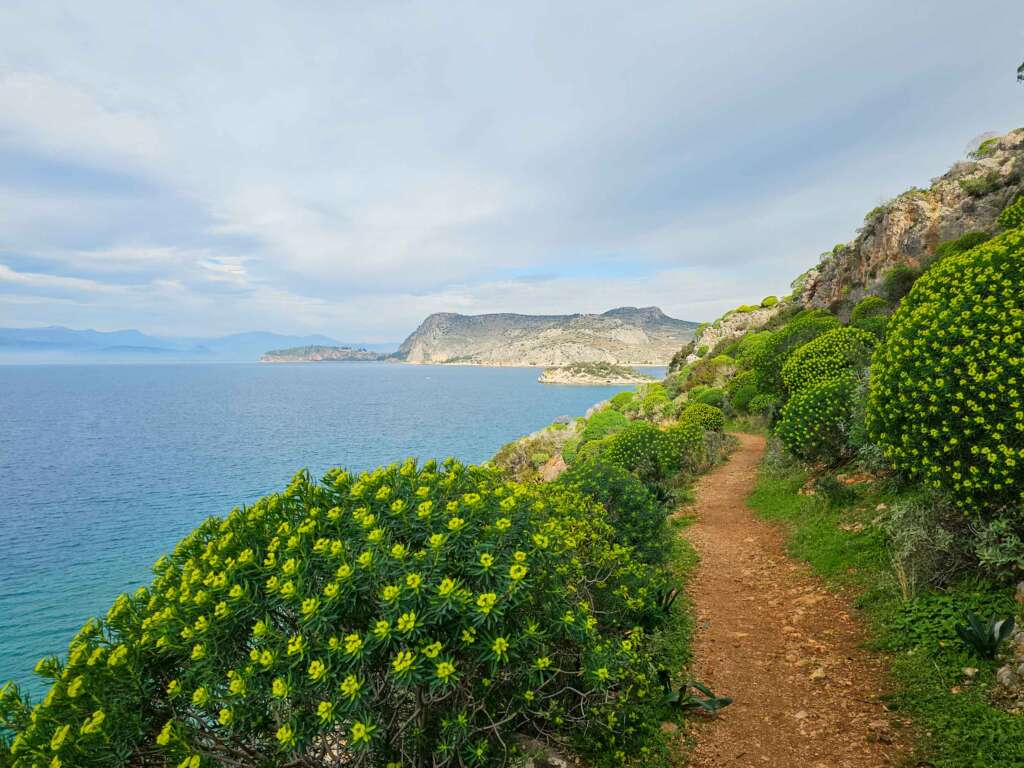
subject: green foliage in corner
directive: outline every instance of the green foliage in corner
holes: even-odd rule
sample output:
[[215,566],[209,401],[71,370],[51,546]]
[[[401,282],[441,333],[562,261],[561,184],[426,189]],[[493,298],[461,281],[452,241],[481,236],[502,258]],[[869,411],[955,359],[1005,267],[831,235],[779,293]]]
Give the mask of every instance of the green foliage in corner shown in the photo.
[[722,432],[725,427],[725,415],[721,409],[712,405],[696,402],[688,405],[682,412],[678,421],[683,424],[695,424],[704,430]]
[[946,259],[924,275],[890,320],[888,337],[874,358],[868,413],[868,428],[895,467],[949,494],[962,509],[977,515],[982,509],[1020,504],[1024,496],[1024,272],[1024,228],[1008,232],[964,254]]
[[856,383],[851,375],[829,380],[800,389],[783,406],[775,432],[787,449],[796,456],[806,461],[831,464],[849,455],[849,437],[852,418],[852,406]]
[[1024,227],[1024,195],[1018,195],[1015,201],[1006,207],[998,217],[997,222],[1001,228],[1009,230]]
[[827,332],[798,348],[788,359],[782,370],[783,383],[791,394],[798,391],[867,367],[877,339],[873,334],[855,327],[842,327]]
[[562,734],[595,753],[639,754],[659,723],[656,661],[646,651],[643,626],[660,616],[656,598],[665,584],[628,548],[620,545],[599,504],[565,486],[527,486],[506,482],[493,470],[449,462],[418,467],[411,460],[356,477],[335,469],[319,485],[300,473],[284,491],[221,519],[210,518],[156,564],[152,586],[118,598],[104,621],[90,621],[72,641],[66,663],[54,658],[40,661],[39,673],[53,681],[50,695],[31,712],[12,687],[3,690],[0,725],[17,733],[2,761],[15,766],[115,766],[314,765],[330,754],[340,765],[505,765],[513,734],[543,731]]

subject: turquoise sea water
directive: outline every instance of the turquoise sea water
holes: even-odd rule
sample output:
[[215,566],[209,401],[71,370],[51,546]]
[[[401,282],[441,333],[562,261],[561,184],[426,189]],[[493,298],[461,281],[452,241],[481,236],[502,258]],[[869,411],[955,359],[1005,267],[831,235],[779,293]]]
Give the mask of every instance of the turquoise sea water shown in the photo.
[[150,581],[150,565],[206,516],[226,514],[231,508],[283,487],[297,470],[307,467],[316,477],[335,464],[362,470],[412,455],[425,459],[452,455],[472,463],[486,460],[505,442],[541,427],[561,415],[578,415],[623,387],[559,387],[537,384],[537,369],[424,366],[366,363],[335,364],[247,365],[0,366],[0,658],[0,682],[11,678],[37,694],[44,688],[31,672],[39,656],[65,652],[68,640],[90,615],[103,615],[116,595]]

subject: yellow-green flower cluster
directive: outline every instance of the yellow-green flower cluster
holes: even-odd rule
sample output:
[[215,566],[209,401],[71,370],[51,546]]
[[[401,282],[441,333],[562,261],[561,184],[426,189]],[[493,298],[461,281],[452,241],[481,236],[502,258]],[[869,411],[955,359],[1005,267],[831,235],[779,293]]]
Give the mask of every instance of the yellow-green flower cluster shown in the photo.
[[851,327],[843,327],[829,331],[799,347],[790,355],[782,369],[782,376],[786,389],[791,395],[801,390],[866,368],[877,339],[874,335],[862,329]]
[[941,261],[920,278],[890,320],[886,341],[876,354],[873,363],[867,425],[893,465],[948,494],[965,512],[980,513],[987,509],[1019,505],[1024,497],[1024,246],[1024,229],[1017,228],[961,254]]
[[804,460],[830,463],[844,456],[849,450],[849,432],[853,399],[857,384],[851,376],[847,375],[800,389],[788,400],[781,410],[779,421],[775,427],[775,433],[790,452]]
[[[274,764],[310,758],[328,734],[348,734],[338,749],[370,764],[387,764],[397,753],[459,757],[483,745],[487,766],[502,759],[491,724],[500,718],[515,730],[536,717],[545,729],[592,728],[619,743],[628,718],[595,721],[578,715],[613,699],[616,712],[638,698],[626,682],[651,672],[651,661],[620,645],[623,636],[655,613],[661,576],[619,540],[600,503],[568,485],[528,486],[508,482],[490,468],[406,461],[356,476],[334,469],[319,484],[302,472],[281,492],[220,519],[208,519],[155,565],[152,586],[118,598],[104,622],[90,622],[72,643],[66,664],[44,659],[38,670],[55,681],[46,700],[30,711],[13,688],[4,691],[1,721],[15,732],[13,765],[116,765],[118,755],[149,753],[167,765]],[[424,708],[417,718],[396,717],[413,703]]]
[[679,423],[684,424],[694,424],[707,431],[722,432],[725,427],[725,416],[722,410],[715,406],[697,402],[687,404],[679,417]]

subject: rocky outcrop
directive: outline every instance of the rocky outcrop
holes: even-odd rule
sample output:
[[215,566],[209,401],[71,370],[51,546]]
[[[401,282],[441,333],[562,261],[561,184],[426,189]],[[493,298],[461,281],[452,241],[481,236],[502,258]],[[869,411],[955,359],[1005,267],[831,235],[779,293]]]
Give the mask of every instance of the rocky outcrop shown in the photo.
[[934,252],[937,245],[972,231],[992,232],[999,214],[1024,188],[1024,129],[1019,129],[984,142],[971,160],[956,163],[947,173],[933,181],[929,189],[913,189],[869,213],[856,238],[846,246],[838,246],[814,269],[806,275],[800,300],[806,307],[832,307],[845,300],[853,303],[874,290],[889,270],[898,265],[920,268]]
[[603,362],[627,365],[662,365],[668,362],[681,345],[691,339],[698,324],[668,317],[656,307],[639,308],[623,307],[600,314],[584,314],[539,316],[512,314],[490,314],[470,316],[448,313],[432,314],[400,346],[396,357],[410,363],[448,363],[555,367],[581,362]]
[[752,311],[744,312],[736,310],[728,313],[711,324],[705,325],[694,340],[694,350],[684,359],[686,364],[698,361],[703,355],[699,354],[705,347],[707,352],[713,350],[722,343],[737,339],[749,331],[761,327],[766,323],[786,306],[785,302],[780,302],[772,306],[759,308]]
[[629,385],[651,383],[655,378],[627,366],[621,366],[608,363],[579,363],[561,367],[545,369],[538,379],[539,383],[574,385]]

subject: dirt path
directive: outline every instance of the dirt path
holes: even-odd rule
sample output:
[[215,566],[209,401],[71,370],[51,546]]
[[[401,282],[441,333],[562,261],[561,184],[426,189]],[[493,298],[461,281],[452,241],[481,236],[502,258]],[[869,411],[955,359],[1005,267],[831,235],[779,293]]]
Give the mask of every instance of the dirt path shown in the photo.
[[695,645],[695,677],[707,683],[718,694],[732,696],[736,701],[715,719],[696,724],[692,765],[701,768],[744,768],[748,766],[819,768],[879,768],[898,765],[902,746],[878,697],[884,690],[884,668],[881,661],[860,647],[863,635],[845,599],[828,591],[809,569],[785,556],[782,533],[774,526],[756,519],[746,503],[765,444],[759,436],[740,435],[741,446],[728,462],[699,481],[695,509],[697,521],[686,533],[701,554],[701,564],[689,588],[698,613],[698,632]]

